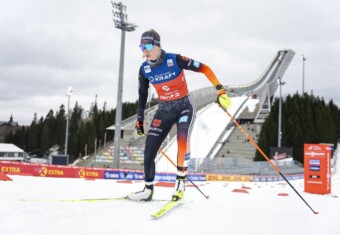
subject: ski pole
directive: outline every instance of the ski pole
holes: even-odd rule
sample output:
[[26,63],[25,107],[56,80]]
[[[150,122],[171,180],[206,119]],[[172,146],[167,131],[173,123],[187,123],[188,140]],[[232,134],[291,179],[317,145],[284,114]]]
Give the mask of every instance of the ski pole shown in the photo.
[[[187,176],[185,176],[196,189],[199,190],[200,193],[207,199],[209,199],[209,196],[205,195],[193,181],[186,175]],[[167,158],[174,167],[176,167],[176,165],[167,155],[161,148],[160,151],[163,155],[164,156]]]
[[281,176],[296,193],[311,210],[314,214],[318,214],[318,212],[314,211],[312,208],[306,201],[298,192],[290,183],[287,179],[276,166],[272,163],[268,157],[262,150],[258,145],[249,135],[240,125],[230,113],[225,109],[221,107],[227,114],[231,119],[234,123],[248,139],[253,145],[261,154],[270,164],[274,169],[275,171],[281,175]]

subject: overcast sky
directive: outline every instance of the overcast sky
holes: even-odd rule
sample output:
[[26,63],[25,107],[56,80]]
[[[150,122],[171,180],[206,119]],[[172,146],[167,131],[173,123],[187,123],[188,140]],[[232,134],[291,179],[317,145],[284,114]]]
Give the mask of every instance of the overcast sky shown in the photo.
[[[122,3],[127,6],[128,21],[138,25],[135,31],[126,33],[125,54],[124,87],[123,101],[137,101],[137,78],[139,67],[143,60],[139,47],[140,34],[145,31],[152,28],[160,33],[162,46],[166,51],[177,53],[193,58],[210,66],[223,84],[240,85],[250,83],[259,77],[280,49],[293,49],[296,54],[283,79],[287,83],[283,88],[283,95],[292,94],[302,91],[302,54],[307,58],[305,66],[305,91],[324,98],[328,102],[331,98],[340,107],[339,81],[340,67],[339,57],[340,51],[340,2],[336,0],[213,0],[206,1],[182,0],[160,1],[156,0],[127,0]],[[31,123],[34,114],[45,117],[49,110],[57,111],[62,104],[67,105],[66,92],[69,85],[76,90],[71,98],[71,109],[77,101],[84,109],[88,110],[98,94],[98,104],[101,109],[106,100],[108,109],[116,107],[121,31],[114,28],[111,2],[107,0],[15,0],[11,1],[0,0],[0,121],[7,121],[12,113],[14,121],[24,126]],[[212,85],[202,74],[186,72],[190,91]]]

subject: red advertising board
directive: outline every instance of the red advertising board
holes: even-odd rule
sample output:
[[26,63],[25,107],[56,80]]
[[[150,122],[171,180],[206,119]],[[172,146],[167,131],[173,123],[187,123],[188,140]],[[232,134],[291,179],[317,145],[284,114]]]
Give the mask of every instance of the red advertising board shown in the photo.
[[5,161],[0,161],[0,172],[7,174],[27,175],[45,177],[53,177],[76,178],[83,178],[104,179],[104,169],[92,168],[81,167],[61,166],[53,165],[37,164],[25,163]]
[[326,144],[304,144],[304,180],[305,192],[317,194],[327,194],[331,193],[331,146]]

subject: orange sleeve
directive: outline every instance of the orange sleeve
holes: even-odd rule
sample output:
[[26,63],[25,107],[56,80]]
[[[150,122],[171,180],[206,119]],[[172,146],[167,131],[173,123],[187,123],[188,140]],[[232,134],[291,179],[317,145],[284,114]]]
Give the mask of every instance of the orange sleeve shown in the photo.
[[201,62],[200,67],[198,71],[205,74],[205,75],[214,86],[215,87],[220,84],[221,84],[220,82],[214,73],[210,68],[210,67],[202,63]]

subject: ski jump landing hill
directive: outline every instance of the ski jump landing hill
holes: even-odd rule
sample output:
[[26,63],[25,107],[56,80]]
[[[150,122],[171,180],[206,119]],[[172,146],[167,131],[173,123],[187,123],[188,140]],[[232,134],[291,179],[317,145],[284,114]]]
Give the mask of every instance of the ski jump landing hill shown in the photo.
[[[292,49],[278,51],[269,65],[258,79],[249,84],[232,86],[224,84],[228,91],[228,93],[232,100],[232,106],[229,111],[236,120],[243,110],[248,109],[254,111],[255,106],[259,106],[258,107],[254,123],[262,124],[270,113],[272,100],[274,94],[278,87],[278,78],[282,79],[287,69],[295,54]],[[212,87],[207,87],[191,92],[190,96],[195,106],[197,112],[195,124],[191,136],[191,159],[203,159],[208,157],[213,158],[221,147],[219,143],[227,138],[230,133],[228,126],[230,119],[216,104],[216,90]],[[122,121],[121,127],[123,134],[121,141],[121,146],[125,145],[142,147],[146,138],[137,136],[134,126],[135,125],[136,115]],[[166,154],[175,162],[177,153],[176,128],[175,126],[162,147]],[[157,171],[171,172],[175,171],[173,165],[161,154],[156,157]],[[145,111],[145,131],[147,132],[153,117],[157,109],[157,105],[150,108]],[[106,129],[108,130],[114,130],[114,125]],[[113,145],[109,151],[113,152]],[[142,159],[142,151],[140,150],[141,154],[140,158]],[[124,157],[121,156],[121,162]]]

